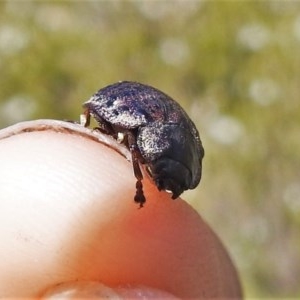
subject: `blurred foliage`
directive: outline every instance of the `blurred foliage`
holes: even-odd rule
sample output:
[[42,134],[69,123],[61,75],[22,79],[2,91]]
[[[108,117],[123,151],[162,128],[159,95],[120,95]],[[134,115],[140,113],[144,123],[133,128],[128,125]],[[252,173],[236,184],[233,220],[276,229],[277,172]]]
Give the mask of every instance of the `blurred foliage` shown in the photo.
[[239,270],[247,297],[295,297],[300,294],[300,119],[300,1],[243,1],[231,2],[195,1],[139,1],[135,2],[115,1],[82,1],[74,2],[62,1],[1,1],[0,6],[0,127],[27,119],[40,118],[77,119],[81,111],[81,103],[101,87],[119,80],[134,80],[150,84],[169,94],[184,106],[200,130],[206,153],[204,161],[203,180],[196,190],[187,192],[184,196],[214,228],[229,250]]

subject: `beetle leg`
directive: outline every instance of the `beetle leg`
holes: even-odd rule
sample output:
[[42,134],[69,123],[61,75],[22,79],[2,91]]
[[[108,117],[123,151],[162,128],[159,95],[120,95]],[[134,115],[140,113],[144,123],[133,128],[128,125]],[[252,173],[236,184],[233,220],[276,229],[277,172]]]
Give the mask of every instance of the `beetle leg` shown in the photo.
[[109,135],[115,138],[116,139],[117,139],[117,135],[114,131],[110,124],[107,122],[103,120],[100,120],[99,118],[97,119],[99,126],[99,127],[92,128],[95,130],[98,130],[103,133],[107,135]]
[[80,115],[80,124],[85,127],[88,127],[90,124],[90,117],[91,115],[89,109],[86,109],[83,114]]
[[[117,139],[117,136],[112,127],[109,123],[98,116],[97,117],[96,119],[99,126],[98,127],[94,127],[93,130],[97,130],[107,135],[110,135],[116,139]],[[80,122],[84,127],[88,127],[90,125],[91,115],[91,114],[88,108],[87,110],[83,111],[85,112],[80,116]]]
[[140,204],[140,208],[142,207],[146,200],[144,194],[142,181],[143,177],[139,164],[139,156],[140,156],[138,148],[136,144],[135,138],[133,134],[131,132],[127,132],[127,138],[128,146],[132,156],[132,161],[134,174],[137,180],[136,185],[136,193],[134,199],[134,201]]
[[142,182],[141,180],[137,180],[136,185],[136,195],[134,196],[134,200],[137,204],[138,202],[140,206],[140,208],[143,207],[143,203],[144,204],[146,200],[143,192],[143,187]]

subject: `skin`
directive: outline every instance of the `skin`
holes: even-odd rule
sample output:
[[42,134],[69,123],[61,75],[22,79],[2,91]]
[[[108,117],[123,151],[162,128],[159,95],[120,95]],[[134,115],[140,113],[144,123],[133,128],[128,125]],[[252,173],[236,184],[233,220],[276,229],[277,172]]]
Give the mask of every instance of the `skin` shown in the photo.
[[[182,199],[172,200],[168,193],[159,191],[147,177],[143,180],[144,190],[147,200],[143,209],[139,209],[133,199],[135,192],[135,179],[133,175],[132,164],[113,147],[128,154],[124,148],[113,141],[108,140],[109,146],[94,139],[100,135],[78,125],[60,122],[40,120],[21,124],[18,128],[12,127],[0,132],[0,235],[2,240],[0,250],[0,298],[49,298],[60,295],[66,298],[109,297],[114,299],[151,298],[241,298],[241,288],[235,268],[219,239],[193,208]],[[68,126],[68,131],[58,130],[64,126]],[[48,128],[41,130],[43,123]]]

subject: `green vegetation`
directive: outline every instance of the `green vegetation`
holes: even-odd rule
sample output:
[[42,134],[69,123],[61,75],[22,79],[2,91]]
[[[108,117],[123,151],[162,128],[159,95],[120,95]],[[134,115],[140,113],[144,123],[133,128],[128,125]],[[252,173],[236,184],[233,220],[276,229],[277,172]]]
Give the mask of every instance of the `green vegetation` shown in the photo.
[[240,272],[247,297],[295,297],[300,294],[300,108],[300,3],[296,1],[236,1],[224,2],[202,1],[140,1],[136,2],[114,1],[80,1],[76,2],[58,1],[1,1],[0,9],[0,127],[24,120],[38,118],[77,119],[81,111],[81,103],[101,87],[119,80],[135,80],[155,86],[179,101],[186,109],[199,128],[206,152],[203,170],[203,179],[199,187],[194,191],[187,192],[184,196],[214,228],[229,250]]

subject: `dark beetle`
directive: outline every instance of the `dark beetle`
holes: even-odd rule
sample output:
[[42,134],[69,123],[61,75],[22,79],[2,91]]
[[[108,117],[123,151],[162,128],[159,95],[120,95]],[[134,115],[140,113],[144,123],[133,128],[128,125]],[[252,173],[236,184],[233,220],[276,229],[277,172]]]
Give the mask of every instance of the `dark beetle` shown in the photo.
[[142,181],[143,177],[139,164],[143,164],[159,190],[164,190],[172,192],[172,198],[176,199],[182,192],[188,189],[194,189],[199,183],[201,178],[202,162],[204,151],[197,129],[186,113],[178,103],[162,92],[150,86],[135,82],[124,81],[113,84],[101,89],[83,104],[86,118],[85,126],[89,126],[91,114],[98,123],[101,131],[112,136],[116,139],[121,139],[131,152],[134,173],[137,180],[134,200],[142,207],[146,200],[143,191]]

